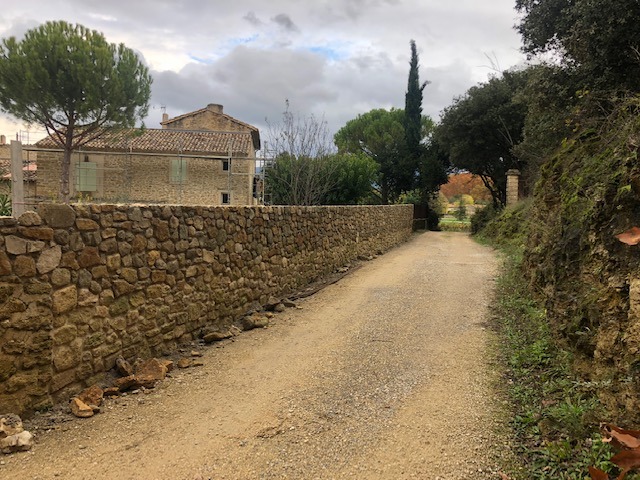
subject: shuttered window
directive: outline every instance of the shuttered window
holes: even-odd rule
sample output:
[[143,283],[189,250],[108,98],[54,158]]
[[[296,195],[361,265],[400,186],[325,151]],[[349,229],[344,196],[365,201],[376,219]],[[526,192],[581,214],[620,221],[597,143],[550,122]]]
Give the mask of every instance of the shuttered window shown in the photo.
[[174,184],[182,184],[186,183],[187,177],[187,163],[186,159],[171,159],[171,165],[170,182]]
[[95,162],[85,161],[77,163],[76,174],[76,191],[81,192],[97,192],[97,165]]

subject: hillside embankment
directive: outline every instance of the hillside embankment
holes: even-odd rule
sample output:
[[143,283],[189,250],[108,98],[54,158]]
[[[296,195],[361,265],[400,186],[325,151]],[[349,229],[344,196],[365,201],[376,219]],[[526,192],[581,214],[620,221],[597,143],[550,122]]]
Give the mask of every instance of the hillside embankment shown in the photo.
[[524,247],[523,269],[535,293],[544,300],[548,317],[554,334],[561,346],[572,353],[574,367],[583,380],[596,383],[600,399],[611,420],[628,424],[640,424],[640,265],[640,247],[620,242],[617,235],[635,226],[640,226],[640,163],[637,156],[640,143],[640,119],[637,114],[640,100],[635,99],[622,102],[607,118],[575,125],[575,137],[567,139],[553,157],[544,164],[533,200],[522,220],[527,223],[520,240]]

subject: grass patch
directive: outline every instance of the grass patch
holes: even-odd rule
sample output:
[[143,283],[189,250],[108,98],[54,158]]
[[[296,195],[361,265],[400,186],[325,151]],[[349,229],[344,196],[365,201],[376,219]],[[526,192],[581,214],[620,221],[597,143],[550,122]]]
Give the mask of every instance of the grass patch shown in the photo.
[[[503,247],[504,267],[497,283],[496,297],[493,307],[493,322],[498,338],[496,349],[498,364],[504,366],[501,388],[510,406],[511,441],[518,464],[510,469],[509,476],[513,479],[583,480],[589,478],[588,467],[595,466],[606,471],[617,471],[608,460],[613,453],[609,444],[602,442],[599,432],[599,418],[605,418],[596,394],[599,385],[580,381],[571,371],[571,354],[563,350],[554,342],[543,305],[531,296],[521,271],[522,247],[512,245]],[[628,475],[627,480],[640,478],[636,475]]]
[[443,231],[470,231],[471,227],[471,223],[470,220],[459,220],[454,217],[450,216],[443,216],[439,222],[439,228]]

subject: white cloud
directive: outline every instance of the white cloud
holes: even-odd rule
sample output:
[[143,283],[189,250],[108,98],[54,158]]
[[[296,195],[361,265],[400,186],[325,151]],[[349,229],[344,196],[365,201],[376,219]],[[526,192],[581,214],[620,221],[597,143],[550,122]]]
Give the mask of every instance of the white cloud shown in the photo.
[[[288,0],[227,2],[206,0],[146,0],[105,2],[101,0],[23,0],[4,7],[0,25],[0,37],[23,34],[27,29],[47,20],[63,19],[102,31],[110,42],[123,42],[143,56],[154,77],[151,113],[145,122],[148,127],[158,127],[162,105],[172,117],[202,107],[209,103],[223,103],[226,113],[264,129],[265,118],[278,119],[288,98],[293,110],[303,115],[324,115],[333,132],[359,114],[374,108],[403,107],[410,51],[409,40],[416,40],[420,57],[421,79],[433,82],[425,89],[424,112],[437,119],[440,111],[451,103],[452,99],[491,73],[489,57],[494,57],[503,69],[524,60],[518,50],[520,41],[513,28],[516,18],[512,0],[320,0],[312,3]],[[17,127],[0,117],[0,132],[12,137]]]

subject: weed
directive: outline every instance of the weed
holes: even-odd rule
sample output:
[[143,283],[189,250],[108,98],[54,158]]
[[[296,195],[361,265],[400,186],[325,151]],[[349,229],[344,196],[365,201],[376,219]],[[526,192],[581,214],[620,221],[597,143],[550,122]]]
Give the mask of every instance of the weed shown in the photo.
[[609,444],[602,442],[597,430],[601,408],[596,396],[596,386],[580,381],[571,373],[572,356],[554,342],[544,308],[531,295],[519,269],[521,250],[516,248],[504,253],[505,265],[497,284],[497,296],[493,307],[495,328],[498,335],[497,353],[504,368],[504,392],[508,399],[511,411],[512,441],[521,464],[509,474],[513,479],[560,480],[582,480],[588,477],[588,466],[593,465],[604,470],[611,469]]

